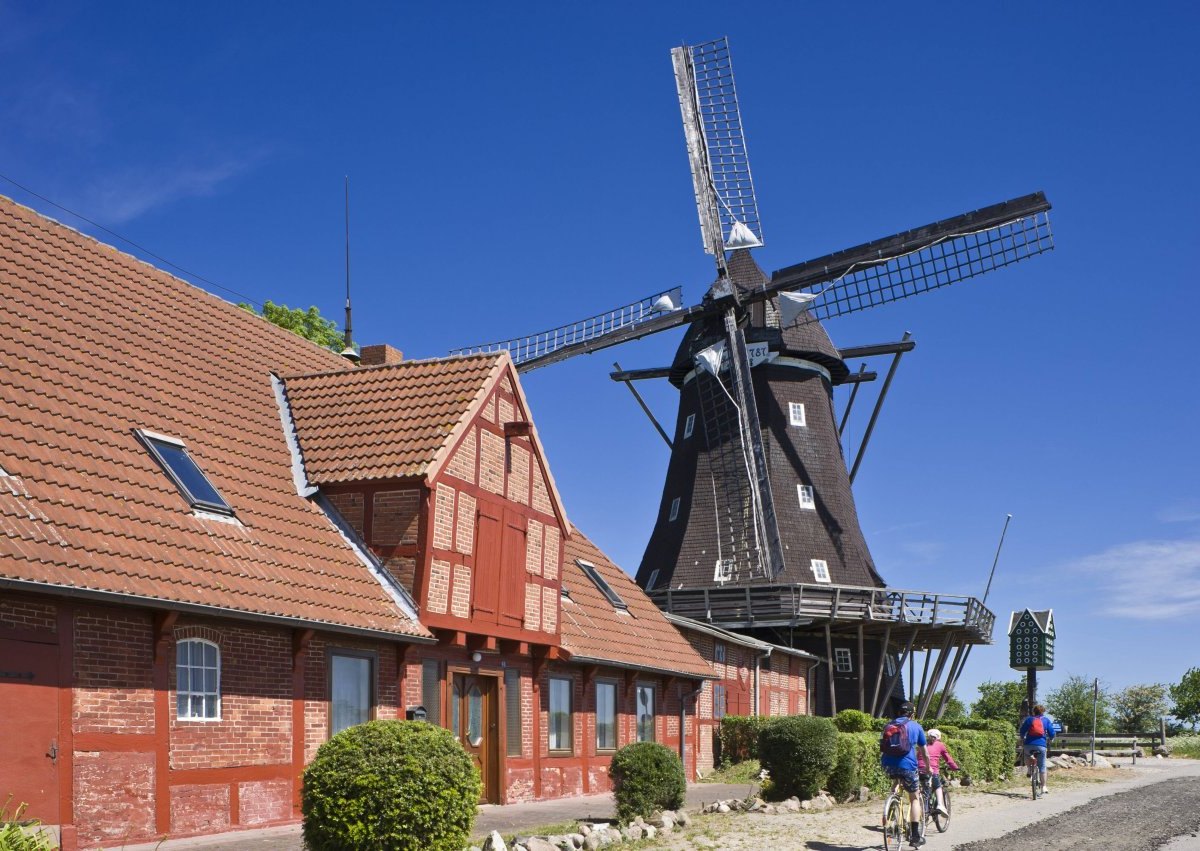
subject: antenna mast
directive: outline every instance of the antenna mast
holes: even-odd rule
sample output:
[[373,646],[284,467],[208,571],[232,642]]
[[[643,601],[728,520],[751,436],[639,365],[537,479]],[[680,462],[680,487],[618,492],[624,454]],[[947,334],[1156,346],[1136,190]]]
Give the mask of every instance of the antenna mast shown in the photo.
[[345,308],[344,347],[340,355],[357,364],[360,357],[353,345],[352,330],[350,284],[350,252],[349,229],[349,180],[347,175],[344,179],[345,211],[345,279],[346,285]]

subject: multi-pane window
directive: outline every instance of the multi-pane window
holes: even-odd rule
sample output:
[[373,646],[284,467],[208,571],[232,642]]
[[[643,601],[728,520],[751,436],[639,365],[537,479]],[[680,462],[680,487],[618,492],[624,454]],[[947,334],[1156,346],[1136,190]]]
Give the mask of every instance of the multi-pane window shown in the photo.
[[522,755],[522,700],[520,671],[514,668],[506,668],[504,674],[506,729],[506,755],[518,757]]
[[811,559],[811,569],[817,582],[826,583],[830,583],[831,579],[826,560],[820,559]]
[[675,521],[678,517],[680,508],[681,498],[676,496],[672,501],[670,508],[669,521]]
[[816,509],[814,490],[813,486],[801,484],[797,486],[800,507],[803,509],[814,510]]
[[176,684],[177,702],[177,715],[180,720],[220,720],[220,650],[214,643],[200,639],[186,639],[177,642],[176,649],[177,680]]
[[713,718],[718,719],[723,718],[727,711],[727,696],[726,685],[719,684],[714,684],[713,693]]
[[793,402],[789,402],[789,421],[790,425],[795,426],[802,427],[806,426],[806,422],[805,407],[803,403]]
[[576,563],[590,579],[613,607],[622,611],[629,609],[627,605],[592,563],[577,558]]
[[572,747],[572,683],[570,679],[552,677],[549,681],[549,750],[554,751],[570,751]]
[[426,721],[439,726],[443,725],[441,702],[441,678],[439,661],[431,659],[427,659],[422,661],[422,701],[426,714]]
[[714,661],[718,663],[724,663],[726,660],[726,645],[722,642],[714,642]]
[[637,684],[637,741],[642,742],[655,740],[655,691],[652,685]]
[[345,729],[371,720],[373,710],[374,684],[372,657],[350,651],[333,651],[330,656],[330,734],[334,735]]
[[851,651],[847,648],[835,648],[834,652],[835,656],[835,668],[838,673],[852,673],[853,669]]
[[685,422],[684,433],[683,438],[687,439],[691,437],[694,431],[695,417],[697,416],[693,413],[688,415]]
[[602,681],[597,681],[595,687],[596,711],[596,747],[597,751],[615,750],[617,746],[617,712],[616,707],[617,687],[615,683]]
[[714,577],[714,581],[724,582],[732,580],[734,563],[733,559],[720,559],[715,563]]

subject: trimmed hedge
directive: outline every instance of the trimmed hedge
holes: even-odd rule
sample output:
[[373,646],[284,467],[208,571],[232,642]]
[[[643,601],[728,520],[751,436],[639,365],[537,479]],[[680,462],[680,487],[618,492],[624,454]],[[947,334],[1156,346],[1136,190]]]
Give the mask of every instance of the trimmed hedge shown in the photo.
[[459,851],[468,845],[482,788],[478,772],[457,739],[449,731],[427,723],[412,721],[373,721],[343,730],[320,747],[313,761],[304,771],[302,800],[304,841],[310,851],[352,851],[356,849],[421,849],[425,851]]
[[837,729],[831,719],[811,716],[786,716],[772,719],[762,730],[759,737],[759,760],[770,773],[772,797],[781,799],[796,795],[806,799],[814,796],[822,787],[837,762]]
[[873,718],[867,713],[852,709],[846,709],[837,713],[833,719],[839,731],[843,733],[855,733],[868,732],[873,729]]
[[772,719],[762,716],[742,716],[726,715],[721,719],[717,737],[719,748],[718,763],[724,766],[759,757],[758,745],[760,732]]
[[879,745],[880,735],[874,732],[858,732],[854,733],[839,733],[837,741],[837,761],[824,786],[834,797],[841,800],[852,794],[856,795],[862,786],[866,786],[878,795],[886,795],[890,790],[890,782],[881,769]]
[[686,787],[685,772],[679,756],[669,748],[655,742],[640,742],[628,745],[616,751],[611,761],[609,773],[613,783],[618,820],[624,824],[639,816],[647,819],[656,811],[677,809],[683,805]]

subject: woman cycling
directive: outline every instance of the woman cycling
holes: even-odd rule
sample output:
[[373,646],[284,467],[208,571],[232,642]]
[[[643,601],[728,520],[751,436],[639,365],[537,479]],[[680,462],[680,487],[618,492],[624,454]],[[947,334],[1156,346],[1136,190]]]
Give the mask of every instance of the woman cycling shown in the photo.
[[942,790],[942,786],[939,770],[943,760],[948,770],[956,771],[960,769],[942,740],[942,732],[937,729],[931,729],[926,732],[929,743],[926,749],[928,762],[918,754],[919,773],[923,776],[929,776],[935,796],[935,806],[938,812],[944,815],[948,815]]

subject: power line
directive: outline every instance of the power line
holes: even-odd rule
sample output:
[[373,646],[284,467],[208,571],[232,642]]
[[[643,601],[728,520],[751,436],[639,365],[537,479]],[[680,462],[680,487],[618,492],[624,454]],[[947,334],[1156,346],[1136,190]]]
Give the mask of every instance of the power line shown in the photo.
[[177,270],[190,279],[203,282],[214,288],[222,290],[247,302],[261,310],[264,304],[254,298],[222,285],[196,273],[192,272],[126,237],[95,221],[62,205],[0,173],[0,179],[60,210],[99,229],[160,262]]

